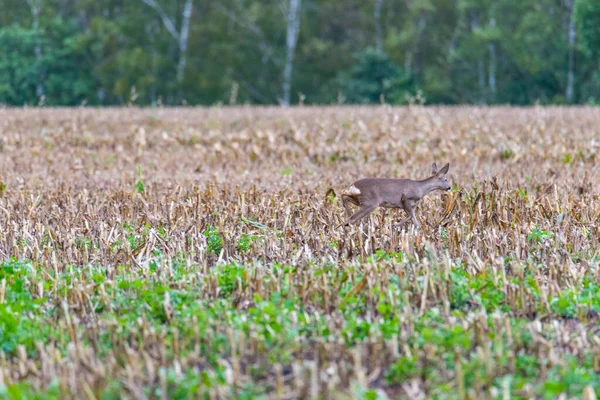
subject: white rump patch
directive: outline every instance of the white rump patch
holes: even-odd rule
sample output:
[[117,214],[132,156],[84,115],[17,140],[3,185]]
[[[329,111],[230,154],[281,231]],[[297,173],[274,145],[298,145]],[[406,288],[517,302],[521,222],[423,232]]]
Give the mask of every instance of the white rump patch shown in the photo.
[[361,193],[360,190],[353,185],[349,188],[348,192],[351,194],[358,195]]

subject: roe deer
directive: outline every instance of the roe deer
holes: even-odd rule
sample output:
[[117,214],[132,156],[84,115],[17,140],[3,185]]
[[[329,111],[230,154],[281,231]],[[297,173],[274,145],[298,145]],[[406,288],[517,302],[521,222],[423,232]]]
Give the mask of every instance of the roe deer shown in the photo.
[[[432,176],[422,180],[375,178],[369,178],[358,180],[346,191],[341,196],[348,219],[345,225],[353,224],[374,211],[377,207],[392,208],[404,208],[408,216],[400,222],[399,228],[410,219],[418,229],[421,225],[415,215],[416,204],[426,195],[433,191],[438,190],[448,191],[451,187],[445,176],[449,169],[448,163],[438,172],[436,163],[432,163]],[[349,202],[361,208],[352,215],[352,210]]]

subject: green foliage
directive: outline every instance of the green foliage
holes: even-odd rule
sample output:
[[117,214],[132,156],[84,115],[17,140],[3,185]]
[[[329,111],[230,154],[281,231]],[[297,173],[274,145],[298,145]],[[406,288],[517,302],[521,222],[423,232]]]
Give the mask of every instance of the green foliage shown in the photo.
[[[590,104],[598,104],[599,99],[598,94],[600,90],[600,70],[597,66],[597,61],[600,56],[600,32],[598,28],[600,21],[600,3],[594,0],[574,0],[577,32],[577,44],[582,53],[582,57],[584,65],[582,69],[586,69],[586,84],[580,87],[581,97],[582,102]],[[587,63],[595,63],[597,67],[591,67],[587,71]]]
[[527,189],[522,188],[518,188],[517,190],[518,196],[520,199],[526,199],[528,197],[528,193]]
[[[0,103],[18,105],[29,104],[36,105],[40,103],[52,105],[76,105],[95,98],[95,81],[90,64],[86,60],[86,50],[78,40],[79,36],[78,27],[74,22],[57,19],[50,19],[43,30],[28,29],[17,26],[0,28]],[[43,92],[39,93],[38,84],[42,88]]]
[[43,53],[43,72],[46,78],[43,83],[45,92],[45,103],[49,105],[79,105],[83,103],[95,103],[96,97],[97,82],[93,72],[93,66],[89,61],[87,52],[89,43],[82,42],[77,22],[70,20],[53,19],[49,22],[47,31],[43,34],[51,43]]
[[380,249],[375,252],[374,256],[371,257],[371,260],[376,262],[390,260],[394,260],[398,262],[402,262],[404,258],[404,253],[402,252],[387,252],[382,249]]
[[502,154],[502,158],[505,160],[508,160],[514,158],[515,154],[514,153],[511,149],[505,149]]
[[578,32],[580,46],[586,54],[596,58],[600,54],[600,32],[597,27],[600,26],[600,4],[594,0],[578,0],[574,1]]
[[222,295],[227,297],[234,291],[237,286],[239,281],[242,286],[244,285],[246,272],[243,267],[236,264],[227,264],[219,267],[218,270],[218,283],[221,290]]
[[145,191],[145,186],[144,182],[142,178],[141,170],[141,166],[139,165],[138,164],[137,170],[137,174],[138,180],[136,181],[135,188],[135,192],[138,193],[144,193]]
[[0,398],[5,399],[5,398],[22,400],[52,400],[54,399],[59,400],[61,397],[60,389],[58,382],[54,382],[45,390],[40,391],[39,389],[25,382],[20,382],[8,385],[0,384]]
[[396,361],[390,368],[387,374],[386,378],[388,382],[393,383],[400,383],[405,382],[410,379],[414,377],[418,376],[419,372],[418,363],[415,357],[399,357]]
[[236,246],[238,250],[239,251],[243,253],[250,251],[253,245],[253,242],[257,241],[258,239],[255,235],[243,234],[242,234]]
[[292,175],[293,171],[289,166],[287,166],[283,168],[281,172],[282,175],[287,176]]
[[547,240],[553,237],[555,233],[547,231],[544,231],[536,227],[531,230],[530,233],[527,238],[528,241],[532,241],[538,243],[543,242],[541,241]]
[[35,31],[14,26],[0,29],[0,103],[23,105],[24,103],[33,101],[37,104],[36,88],[36,84],[42,71],[42,64],[40,60],[36,60],[34,56],[34,50],[36,46],[42,39],[41,34]]
[[393,63],[389,56],[372,48],[367,48],[366,50],[359,52],[354,55],[355,61],[355,65],[348,71],[341,74],[339,78],[340,84],[342,91],[348,102],[362,104],[376,104],[381,102],[382,100],[393,103],[397,103],[401,101],[406,92],[411,88],[411,81],[401,70],[398,66]]
[[39,339],[43,332],[39,330],[34,332],[29,332],[34,326],[35,321],[27,316],[32,315],[38,315],[42,310],[41,306],[45,301],[45,299],[39,299],[33,300],[29,288],[29,278],[34,272],[33,267],[31,263],[13,258],[0,263],[0,280],[5,280],[6,284],[6,292],[4,302],[0,304],[0,349],[9,354],[14,352],[18,344],[26,345],[28,349],[33,349],[34,341]]
[[[204,298],[205,281],[190,278],[196,276],[198,266],[180,266],[173,263],[170,282],[161,282],[162,278],[145,278],[128,270],[110,275],[115,284],[105,285],[106,295],[89,285],[87,294],[99,321],[113,321],[115,329],[99,331],[96,344],[101,354],[109,349],[114,340],[135,340],[135,331],[142,325],[150,332],[163,332],[165,358],[172,359],[176,356],[171,328],[180,333],[179,358],[199,351],[203,361],[201,373],[192,368],[179,369],[169,364],[158,368],[156,373],[165,385],[147,385],[145,393],[172,398],[202,397],[210,388],[227,386],[226,366],[218,361],[230,355],[232,350],[229,333],[259,346],[262,360],[249,364],[249,375],[258,380],[268,375],[266,364],[279,363],[286,367],[296,358],[300,343],[310,343],[314,337],[326,344],[342,339],[349,351],[376,338],[391,346],[399,345],[401,353],[382,372],[382,384],[391,387],[408,383],[415,379],[426,379],[430,396],[448,391],[458,352],[466,388],[477,383],[502,390],[507,379],[510,394],[516,396],[527,384],[538,397],[554,398],[562,392],[578,397],[586,386],[600,387],[600,378],[594,370],[594,358],[561,353],[561,363],[551,363],[537,352],[549,349],[532,339],[532,321],[511,316],[517,309],[501,311],[504,299],[498,292],[502,280],[495,281],[488,269],[472,275],[459,265],[450,272],[449,287],[453,307],[461,304],[460,298],[484,305],[487,313],[477,310],[467,318],[457,310],[450,317],[435,307],[428,308],[417,318],[418,306],[402,299],[404,278],[390,273],[385,287],[372,286],[368,298],[377,304],[376,310],[365,304],[366,297],[360,291],[336,311],[335,329],[329,316],[311,310],[320,299],[300,297],[300,293],[290,294],[289,286],[303,270],[277,264],[269,265],[273,272],[263,276],[265,286],[272,288],[263,300],[256,294],[248,307],[237,308],[236,298],[247,291],[250,267],[233,263],[217,265],[209,270],[210,279],[216,278],[220,290],[218,297]],[[56,318],[55,311],[44,307],[46,299],[33,299],[30,283],[43,274],[27,260],[9,259],[0,264],[1,278],[6,280],[6,300],[0,307],[0,348],[9,357],[15,357],[17,345],[24,345],[28,352],[34,352],[38,343],[52,343],[59,352],[65,352],[72,344],[65,324],[48,323]],[[551,312],[569,318],[577,317],[583,310],[600,312],[600,287],[591,275],[580,287],[569,288],[550,300]],[[59,276],[44,274],[45,283],[57,284],[53,292],[66,293],[81,282],[106,283],[108,278],[108,269],[67,267]],[[0,387],[0,396],[15,398],[60,398],[63,394],[54,382],[44,388],[35,387],[24,381]],[[338,273],[338,265],[328,263],[315,271],[315,276],[331,287],[342,287],[338,293],[331,292],[332,300],[340,301],[362,277],[356,275],[354,283],[345,284],[348,275]],[[119,398],[124,389],[121,381],[109,381],[100,389],[99,398]],[[380,252],[367,262],[371,265],[406,262],[402,254]],[[264,395],[265,387],[249,384],[238,390],[236,397],[258,398]],[[527,290],[535,290],[536,280],[528,276],[517,285]],[[546,342],[554,340],[555,326],[544,324]],[[377,392],[355,387],[361,398],[376,398]],[[362,267],[349,265],[345,272],[353,274]],[[110,299],[110,308],[99,305],[105,295]],[[85,326],[75,325],[77,335],[85,331]],[[509,357],[507,349],[517,352]]]
[[220,253],[223,245],[222,239],[220,235],[218,230],[213,226],[209,225],[205,230],[203,234],[207,239],[207,250],[209,253],[213,253],[217,255]]
[[569,289],[563,291],[557,296],[550,300],[550,307],[552,311],[558,315],[570,318],[576,318],[580,312],[587,312],[591,311],[595,313],[600,312],[600,285],[593,282],[585,281],[581,290]]
[[[568,23],[573,18],[576,33],[574,83],[575,102],[594,104],[598,102],[600,79],[597,62],[600,51],[600,7],[596,0],[575,0],[559,7],[551,0],[476,2],[468,0],[418,1],[408,7],[402,2],[384,2],[383,18],[378,22],[374,20],[372,3],[358,3],[352,7],[344,7],[330,0],[318,0],[302,5],[300,35],[295,52],[292,81],[292,102],[319,103],[346,103],[377,104],[383,99],[391,104],[406,103],[405,95],[420,91],[428,103],[565,103],[569,56]],[[0,102],[12,105],[31,105],[130,104],[160,106],[164,104],[276,104],[282,95],[282,79],[287,53],[286,41],[287,21],[279,9],[256,0],[239,1],[222,0],[217,7],[204,7],[195,3],[190,24],[186,65],[182,79],[177,79],[178,43],[153,7],[116,0],[99,5],[92,1],[55,3],[42,2],[37,24],[32,21],[30,5],[26,2],[7,3],[0,21]],[[179,30],[184,0],[159,1],[163,10]],[[381,38],[377,39],[375,23],[380,23]],[[377,42],[382,43],[379,50],[371,48]]]

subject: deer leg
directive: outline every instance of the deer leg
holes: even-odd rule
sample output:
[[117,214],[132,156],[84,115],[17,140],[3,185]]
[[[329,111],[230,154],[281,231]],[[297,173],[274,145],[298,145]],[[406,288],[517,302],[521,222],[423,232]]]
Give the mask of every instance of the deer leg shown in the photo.
[[355,223],[372,212],[377,208],[377,205],[363,205],[359,211],[358,211],[347,220],[346,226],[350,224],[354,224]]
[[404,202],[404,206],[405,210],[408,214],[416,228],[420,229],[421,225],[417,219],[415,215],[415,204],[414,202],[409,200],[405,200]]
[[400,221],[400,222],[397,226],[397,228],[401,228],[404,224],[410,220],[412,218],[409,216],[407,217]]
[[347,217],[349,218],[352,214],[352,210],[348,203],[351,203],[357,206],[360,206],[358,199],[352,196],[345,194],[344,194],[340,197],[342,197],[342,202],[346,212]]
[[409,213],[413,223],[417,229],[419,229],[421,228],[421,224],[420,223],[417,219],[415,215],[414,207],[411,207]]
[[[403,194],[400,201],[402,207],[401,208],[405,210],[407,213],[408,214],[407,208],[405,203],[406,203],[405,197],[404,194]],[[407,221],[411,219],[410,214],[407,217],[400,221],[400,222],[397,226],[397,228],[401,228]]]

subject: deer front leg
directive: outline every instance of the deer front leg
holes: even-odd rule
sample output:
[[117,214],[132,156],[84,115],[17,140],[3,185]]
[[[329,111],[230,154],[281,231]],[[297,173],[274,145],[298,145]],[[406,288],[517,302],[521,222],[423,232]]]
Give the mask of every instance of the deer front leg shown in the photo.
[[421,224],[420,223],[417,219],[415,215],[415,212],[416,202],[412,200],[405,200],[404,203],[403,201],[405,210],[408,214],[416,228],[420,229],[421,228]]
[[[402,196],[400,200],[401,209],[403,209],[408,213],[407,209],[404,203],[405,203],[405,197],[403,193]],[[400,228],[410,219],[410,215],[408,216],[402,220],[400,222],[396,227],[396,228]]]

